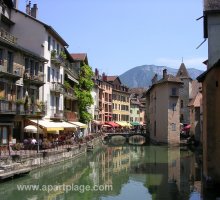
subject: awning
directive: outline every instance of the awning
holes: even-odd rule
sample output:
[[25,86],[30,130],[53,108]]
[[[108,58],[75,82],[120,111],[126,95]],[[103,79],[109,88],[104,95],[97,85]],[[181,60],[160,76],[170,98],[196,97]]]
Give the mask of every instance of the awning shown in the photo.
[[86,128],[89,127],[85,124],[80,122],[76,122],[70,121],[70,123],[75,125],[81,128]]
[[24,132],[33,133],[42,133],[43,131],[39,126],[37,129],[37,127],[33,125],[29,125],[25,127],[24,128]]
[[64,128],[75,128],[77,127],[73,124],[67,122],[61,121],[63,122],[57,122],[46,120],[30,120],[30,121],[35,123],[36,125],[38,122],[39,126],[41,126],[44,130],[45,128],[47,132],[54,132],[62,130],[64,130]]
[[110,122],[106,122],[104,123],[113,127],[118,127],[120,126],[116,123],[112,121],[108,121]]
[[130,127],[131,125],[131,124],[125,121],[116,121],[116,123],[123,127]]
[[67,74],[67,77],[74,82],[78,84],[80,83],[76,80],[76,79],[71,76],[72,75]]
[[130,121],[131,125],[136,126],[141,124],[138,122],[131,122]]
[[104,124],[100,121],[94,120],[91,122],[97,125],[101,125]]

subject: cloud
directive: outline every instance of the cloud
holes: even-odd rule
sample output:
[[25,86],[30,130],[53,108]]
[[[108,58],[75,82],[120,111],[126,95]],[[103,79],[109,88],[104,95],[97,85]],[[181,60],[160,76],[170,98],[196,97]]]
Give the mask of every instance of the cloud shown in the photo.
[[[206,68],[206,66],[202,63],[208,58],[202,57],[198,57],[196,58],[183,58],[183,61],[186,66],[188,68],[194,68],[202,70],[205,70]],[[182,60],[178,59],[166,58],[159,58],[155,61],[156,63],[156,64],[160,65],[164,65],[168,67],[179,68],[179,67],[182,62]]]

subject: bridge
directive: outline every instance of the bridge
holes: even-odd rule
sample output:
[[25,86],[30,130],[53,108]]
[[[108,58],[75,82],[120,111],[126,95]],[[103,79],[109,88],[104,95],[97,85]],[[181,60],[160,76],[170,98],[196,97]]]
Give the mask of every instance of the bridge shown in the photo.
[[121,133],[106,133],[104,139],[105,141],[109,141],[112,137],[118,136],[122,136],[122,137],[126,138],[126,142],[128,143],[129,142],[129,138],[133,136],[141,136],[146,139],[145,140],[146,143],[149,138],[149,135],[145,133],[140,133],[136,132],[138,133],[132,132],[123,132]]

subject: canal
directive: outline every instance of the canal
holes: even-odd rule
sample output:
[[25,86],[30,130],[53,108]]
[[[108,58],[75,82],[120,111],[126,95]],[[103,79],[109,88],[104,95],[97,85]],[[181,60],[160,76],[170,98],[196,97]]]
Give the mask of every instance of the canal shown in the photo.
[[195,153],[186,149],[182,150],[178,147],[156,146],[151,145],[147,146],[141,146],[127,145],[125,146],[103,146],[94,150],[79,158],[43,168],[35,170],[28,175],[0,183],[0,194],[1,200],[13,200],[17,199],[38,200],[64,200],[68,199],[75,200],[141,200],[159,199],[176,200],[180,199],[187,200],[200,200],[201,184],[200,179],[201,175],[201,171],[196,162],[196,158]]

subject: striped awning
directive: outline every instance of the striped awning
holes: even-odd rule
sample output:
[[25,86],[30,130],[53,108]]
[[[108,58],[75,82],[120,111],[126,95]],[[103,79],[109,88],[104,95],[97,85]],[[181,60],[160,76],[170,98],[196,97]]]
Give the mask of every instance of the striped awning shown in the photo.
[[117,121],[116,123],[123,127],[130,127],[131,125],[131,124],[125,121]]
[[86,124],[79,122],[68,121],[70,122],[70,123],[77,126],[81,128],[87,128],[88,126]]
[[138,122],[131,122],[131,125],[136,126],[141,124]]
[[32,122],[39,125],[40,126],[48,132],[56,132],[62,130],[64,130],[66,128],[76,128],[77,126],[73,124],[66,122],[62,121],[60,122],[56,122],[48,120],[29,120]]

